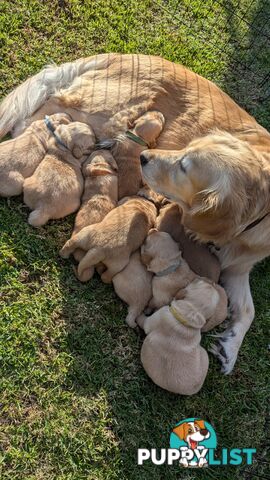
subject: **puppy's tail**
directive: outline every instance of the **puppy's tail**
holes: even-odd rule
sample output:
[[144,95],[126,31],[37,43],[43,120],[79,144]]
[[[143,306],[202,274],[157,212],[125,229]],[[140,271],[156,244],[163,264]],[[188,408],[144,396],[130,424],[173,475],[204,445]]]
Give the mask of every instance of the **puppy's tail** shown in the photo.
[[94,71],[99,69],[106,65],[108,55],[100,55],[95,57],[90,57],[72,62],[65,63],[59,66],[54,65],[50,65],[46,67],[37,74],[28,79],[9,94],[3,101],[0,106],[0,139],[16,125],[31,116],[35,111],[45,103],[48,98],[62,88],[67,88],[73,81],[77,77],[91,70]]

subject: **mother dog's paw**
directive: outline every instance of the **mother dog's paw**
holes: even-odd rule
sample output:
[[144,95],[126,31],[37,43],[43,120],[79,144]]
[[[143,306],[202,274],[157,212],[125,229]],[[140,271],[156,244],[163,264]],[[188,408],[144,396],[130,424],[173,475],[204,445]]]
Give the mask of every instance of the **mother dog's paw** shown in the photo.
[[228,328],[220,337],[217,342],[210,347],[209,351],[218,358],[221,364],[221,372],[225,374],[230,374],[232,371],[236,362],[239,349],[239,344],[234,331],[233,328]]

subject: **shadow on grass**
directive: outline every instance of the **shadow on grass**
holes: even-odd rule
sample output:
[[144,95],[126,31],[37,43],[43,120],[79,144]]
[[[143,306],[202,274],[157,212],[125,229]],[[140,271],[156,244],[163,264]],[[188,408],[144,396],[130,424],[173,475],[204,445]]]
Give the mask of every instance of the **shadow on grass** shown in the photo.
[[226,28],[230,35],[230,47],[231,53],[227,68],[221,86],[239,104],[257,118],[262,125],[269,129],[270,127],[269,115],[270,77],[270,57],[269,53],[270,39],[270,28],[269,3],[264,0],[260,0],[246,3],[245,8],[239,11],[232,0],[223,0],[222,4],[227,18],[227,23]]

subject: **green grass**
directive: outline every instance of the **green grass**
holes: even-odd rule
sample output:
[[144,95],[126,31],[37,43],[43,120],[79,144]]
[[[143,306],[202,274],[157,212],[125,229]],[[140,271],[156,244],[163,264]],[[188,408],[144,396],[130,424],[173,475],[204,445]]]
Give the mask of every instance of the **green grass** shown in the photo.
[[[71,231],[73,218],[51,223],[38,231],[27,225],[28,211],[20,199],[0,200],[0,240],[1,390],[0,433],[1,453],[1,479],[48,480],[95,480],[204,479],[233,479],[266,478],[266,415],[269,393],[266,381],[269,376],[267,361],[267,337],[270,312],[269,293],[270,263],[266,260],[254,269],[251,280],[257,318],[244,342],[233,375],[225,377],[220,375],[217,361],[211,356],[209,374],[201,393],[189,398],[175,396],[159,389],[146,376],[140,364],[139,354],[142,339],[124,324],[126,308],[115,295],[111,287],[102,285],[98,278],[85,286],[75,280],[70,263],[59,259],[58,251]],[[154,2],[149,0],[124,2],[115,0],[69,1],[2,1],[0,7],[1,76],[0,87],[2,97],[20,82],[50,61],[61,62],[96,53],[112,51],[153,53],[183,63],[210,79],[214,79],[252,112],[260,122],[269,127],[269,108],[265,102],[256,100],[263,92],[250,83],[249,73],[240,70],[238,74],[231,65],[231,59],[235,57],[245,63],[253,62],[253,67],[264,74],[269,71],[270,59],[261,47],[257,55],[254,26],[267,17],[267,4],[263,13],[255,16],[261,0],[246,13],[253,26],[249,31],[230,18],[226,9],[211,1],[184,0],[178,8],[176,0]],[[259,450],[253,467],[215,467],[206,471],[182,470],[178,467],[135,466],[138,447],[168,447],[170,431],[175,422],[189,416],[200,416],[210,420],[217,432],[219,445],[223,447],[254,447]],[[251,1],[241,0],[240,5],[244,12]],[[189,17],[192,10],[192,31],[185,24]],[[203,341],[208,346],[212,338],[208,335]],[[239,45],[250,45],[249,49],[239,50]],[[227,50],[223,56],[217,47]],[[201,41],[201,32],[207,36]]]

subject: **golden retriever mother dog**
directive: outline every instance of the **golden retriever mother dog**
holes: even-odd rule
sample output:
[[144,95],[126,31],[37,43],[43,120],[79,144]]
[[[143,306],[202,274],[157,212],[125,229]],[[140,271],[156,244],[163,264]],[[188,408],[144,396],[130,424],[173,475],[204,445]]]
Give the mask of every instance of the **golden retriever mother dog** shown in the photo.
[[[123,55],[114,53],[93,56],[57,66],[49,66],[11,92],[3,101],[0,107],[0,137],[12,130],[14,135],[18,134],[36,119],[42,119],[44,115],[59,112],[69,113],[74,120],[86,122],[93,125],[98,139],[103,140],[117,136],[127,129],[129,122],[133,122],[148,110],[158,110],[164,115],[166,122],[165,127],[157,142],[157,148],[169,150],[183,150],[192,140],[197,138],[199,143],[204,141],[201,137],[217,127],[227,140],[226,131],[230,133],[236,144],[245,144],[245,148],[238,150],[236,168],[230,168],[229,181],[221,186],[224,195],[226,184],[233,197],[236,191],[231,188],[240,176],[244,194],[250,197],[250,192],[254,193],[253,200],[250,204],[250,211],[245,213],[245,225],[242,225],[242,215],[236,215],[234,227],[228,233],[228,226],[235,215],[235,210],[227,209],[225,219],[219,218],[219,232],[224,227],[227,233],[226,241],[220,251],[223,273],[223,281],[231,302],[232,310],[232,323],[220,338],[215,352],[223,364],[223,372],[228,373],[232,370],[244,336],[250,326],[254,316],[254,309],[249,287],[249,272],[252,266],[270,253],[270,215],[244,233],[239,232],[246,227],[248,215],[251,223],[262,218],[265,212],[270,210],[269,190],[265,192],[265,181],[269,186],[270,168],[270,134],[213,83],[197,75],[180,65],[175,64],[158,57],[139,55]],[[210,210],[200,217],[200,231],[210,225],[214,225],[217,217],[213,215],[213,204]],[[248,150],[248,166],[254,160],[255,177],[248,175],[245,183],[245,157]],[[220,148],[216,145],[211,148],[219,155]],[[216,239],[213,227],[211,236],[214,243]],[[208,165],[215,156],[208,155]],[[213,170],[217,164],[213,159]],[[231,198],[227,191],[226,199]]]

